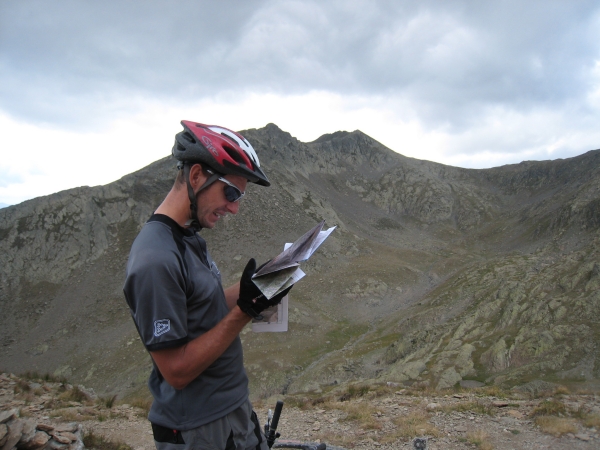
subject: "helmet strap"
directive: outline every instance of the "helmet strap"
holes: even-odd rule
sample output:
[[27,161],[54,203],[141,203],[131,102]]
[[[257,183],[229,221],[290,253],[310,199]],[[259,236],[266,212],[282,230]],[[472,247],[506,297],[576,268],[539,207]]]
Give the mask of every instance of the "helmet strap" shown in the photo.
[[197,194],[198,193],[212,184],[220,178],[221,174],[213,173],[199,189],[198,192],[195,194],[191,185],[190,178],[190,172],[192,164],[183,164],[184,175],[186,183],[188,195],[190,203],[190,219],[186,221],[185,226],[192,228],[198,233],[202,228],[199,222],[198,215],[197,198]]

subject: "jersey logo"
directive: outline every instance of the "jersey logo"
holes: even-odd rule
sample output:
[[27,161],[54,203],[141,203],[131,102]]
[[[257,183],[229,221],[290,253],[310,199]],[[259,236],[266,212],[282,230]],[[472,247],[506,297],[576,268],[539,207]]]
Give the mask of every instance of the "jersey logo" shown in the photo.
[[154,336],[156,336],[157,337],[170,331],[170,320],[168,319],[162,319],[160,320],[156,320],[154,323]]

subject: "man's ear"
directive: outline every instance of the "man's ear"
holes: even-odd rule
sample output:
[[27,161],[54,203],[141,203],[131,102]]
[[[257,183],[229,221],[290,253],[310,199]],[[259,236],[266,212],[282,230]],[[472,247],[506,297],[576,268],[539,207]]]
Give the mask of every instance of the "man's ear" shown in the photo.
[[195,192],[203,185],[207,178],[205,174],[201,165],[199,164],[194,164],[190,169],[190,176],[189,174],[190,182],[192,187]]

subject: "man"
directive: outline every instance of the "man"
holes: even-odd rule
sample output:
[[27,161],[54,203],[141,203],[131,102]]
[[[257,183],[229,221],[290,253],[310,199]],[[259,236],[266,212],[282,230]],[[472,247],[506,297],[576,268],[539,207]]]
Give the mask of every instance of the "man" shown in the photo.
[[154,362],[148,385],[155,399],[149,414],[157,450],[196,449],[268,449],[264,436],[248,398],[248,381],[243,365],[243,356],[239,333],[252,318],[260,317],[261,310],[280,302],[286,292],[267,301],[251,280],[256,268],[254,258],[248,262],[239,283],[226,289],[222,288],[220,274],[207,249],[205,241],[196,233],[202,228],[213,228],[220,219],[228,214],[236,214],[248,181],[269,187],[269,181],[260,168],[258,157],[249,142],[239,134],[225,128],[182,120],[184,130],[176,135],[172,154],[178,161],[179,172],[173,187],[134,241],[128,261],[124,293],[139,334]]

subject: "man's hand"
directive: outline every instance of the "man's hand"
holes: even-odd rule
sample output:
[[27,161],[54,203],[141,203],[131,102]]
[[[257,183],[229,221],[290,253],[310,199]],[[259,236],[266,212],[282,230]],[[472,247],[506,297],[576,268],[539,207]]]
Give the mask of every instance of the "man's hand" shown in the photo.
[[243,272],[240,283],[240,294],[237,303],[241,310],[254,319],[262,320],[261,312],[270,307],[279,304],[285,295],[291,290],[291,286],[270,299],[266,298],[252,280],[252,277],[256,271],[256,262],[252,257],[248,262]]

